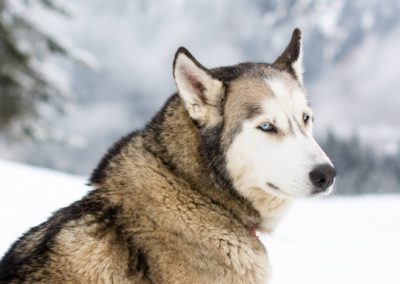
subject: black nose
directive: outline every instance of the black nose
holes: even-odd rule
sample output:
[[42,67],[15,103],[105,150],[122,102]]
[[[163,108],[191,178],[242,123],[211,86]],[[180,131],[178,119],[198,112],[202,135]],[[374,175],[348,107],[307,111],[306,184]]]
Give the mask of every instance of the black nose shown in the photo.
[[335,177],[336,176],[336,172],[335,168],[328,164],[323,164],[316,167],[311,171],[309,175],[313,185],[315,186],[315,188],[313,192],[314,194],[319,193],[325,191],[328,187],[332,185]]

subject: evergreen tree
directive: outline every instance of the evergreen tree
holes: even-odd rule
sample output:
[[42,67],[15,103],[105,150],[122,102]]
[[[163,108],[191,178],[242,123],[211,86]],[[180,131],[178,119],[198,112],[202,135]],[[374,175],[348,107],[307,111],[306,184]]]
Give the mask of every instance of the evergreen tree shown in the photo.
[[332,159],[336,167],[338,174],[336,185],[337,194],[348,194],[379,193],[400,193],[400,146],[397,154],[379,154],[370,147],[362,144],[357,136],[352,137],[354,138],[348,139],[341,138],[330,132],[323,143],[324,148]]
[[44,28],[37,24],[31,15],[32,10],[36,8],[65,17],[70,17],[71,15],[67,8],[57,1],[51,0],[0,0],[0,134],[4,137],[20,138],[25,137],[43,140],[56,138],[48,122],[49,114],[57,113],[64,110],[71,92],[68,82],[68,76],[55,64],[55,60],[62,58],[76,62],[87,63],[82,52],[73,48],[57,37],[46,32]]

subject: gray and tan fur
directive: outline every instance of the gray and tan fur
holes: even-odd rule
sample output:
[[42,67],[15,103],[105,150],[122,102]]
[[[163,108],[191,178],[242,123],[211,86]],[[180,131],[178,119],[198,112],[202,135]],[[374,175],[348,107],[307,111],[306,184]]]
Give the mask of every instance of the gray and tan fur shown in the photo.
[[91,176],[91,183],[94,189],[81,200],[56,212],[50,219],[29,231],[18,240],[4,256],[0,264],[0,283],[266,283],[271,275],[266,249],[254,234],[255,230],[271,232],[293,198],[329,192],[335,175],[330,161],[315,142],[311,133],[311,111],[307,105],[302,83],[301,64],[300,31],[296,29],[286,50],[273,64],[259,63],[244,63],[233,66],[207,69],[198,63],[185,48],[178,49],[174,62],[174,77],[178,90],[145,128],[123,138],[110,149]]

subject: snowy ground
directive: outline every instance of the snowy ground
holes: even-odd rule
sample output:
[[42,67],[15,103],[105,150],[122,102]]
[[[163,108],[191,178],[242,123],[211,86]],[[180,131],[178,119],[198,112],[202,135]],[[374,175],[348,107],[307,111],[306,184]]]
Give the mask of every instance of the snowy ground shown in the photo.
[[[400,283],[400,196],[368,196],[353,198],[333,198],[313,200],[303,200],[296,203],[282,223],[273,237],[261,237],[268,248],[274,272],[272,284],[292,283],[341,284],[375,283],[396,284]],[[0,161],[0,255],[2,255],[12,242],[28,228],[41,222],[53,211],[72,202],[84,194],[89,189],[84,185],[86,179],[56,172],[4,161]]]
[[268,248],[275,275],[273,283],[309,283],[339,284],[378,283],[391,284],[400,283],[400,196],[366,196],[368,197],[333,198],[314,200],[303,200],[295,204],[272,238],[263,238]]

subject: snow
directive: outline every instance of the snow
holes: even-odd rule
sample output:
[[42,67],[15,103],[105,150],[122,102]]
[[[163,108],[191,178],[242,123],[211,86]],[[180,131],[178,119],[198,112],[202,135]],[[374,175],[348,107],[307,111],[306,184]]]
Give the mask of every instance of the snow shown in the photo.
[[[352,284],[361,283],[365,284],[372,283],[400,284],[400,196],[392,195],[371,196],[361,197],[341,197],[301,200],[295,203],[273,236],[261,236],[267,248],[273,268],[272,284],[297,283]],[[54,210],[67,205],[83,196],[89,189],[85,184],[85,178],[58,172],[0,160],[0,242],[0,256],[4,253],[14,240],[29,228],[43,222]]]
[[11,244],[17,238],[29,228],[37,225],[44,221],[56,210],[67,205],[83,196],[89,189],[85,184],[85,179],[78,177],[45,169],[37,168],[12,162],[0,160],[0,256],[4,253]]
[[275,235],[271,238],[263,238],[269,252],[274,273],[273,284],[296,283],[353,284],[360,283],[375,283],[396,284],[400,283],[400,196],[393,195],[379,196],[371,196],[361,197],[342,197],[302,200],[294,204],[289,213],[283,220]]

